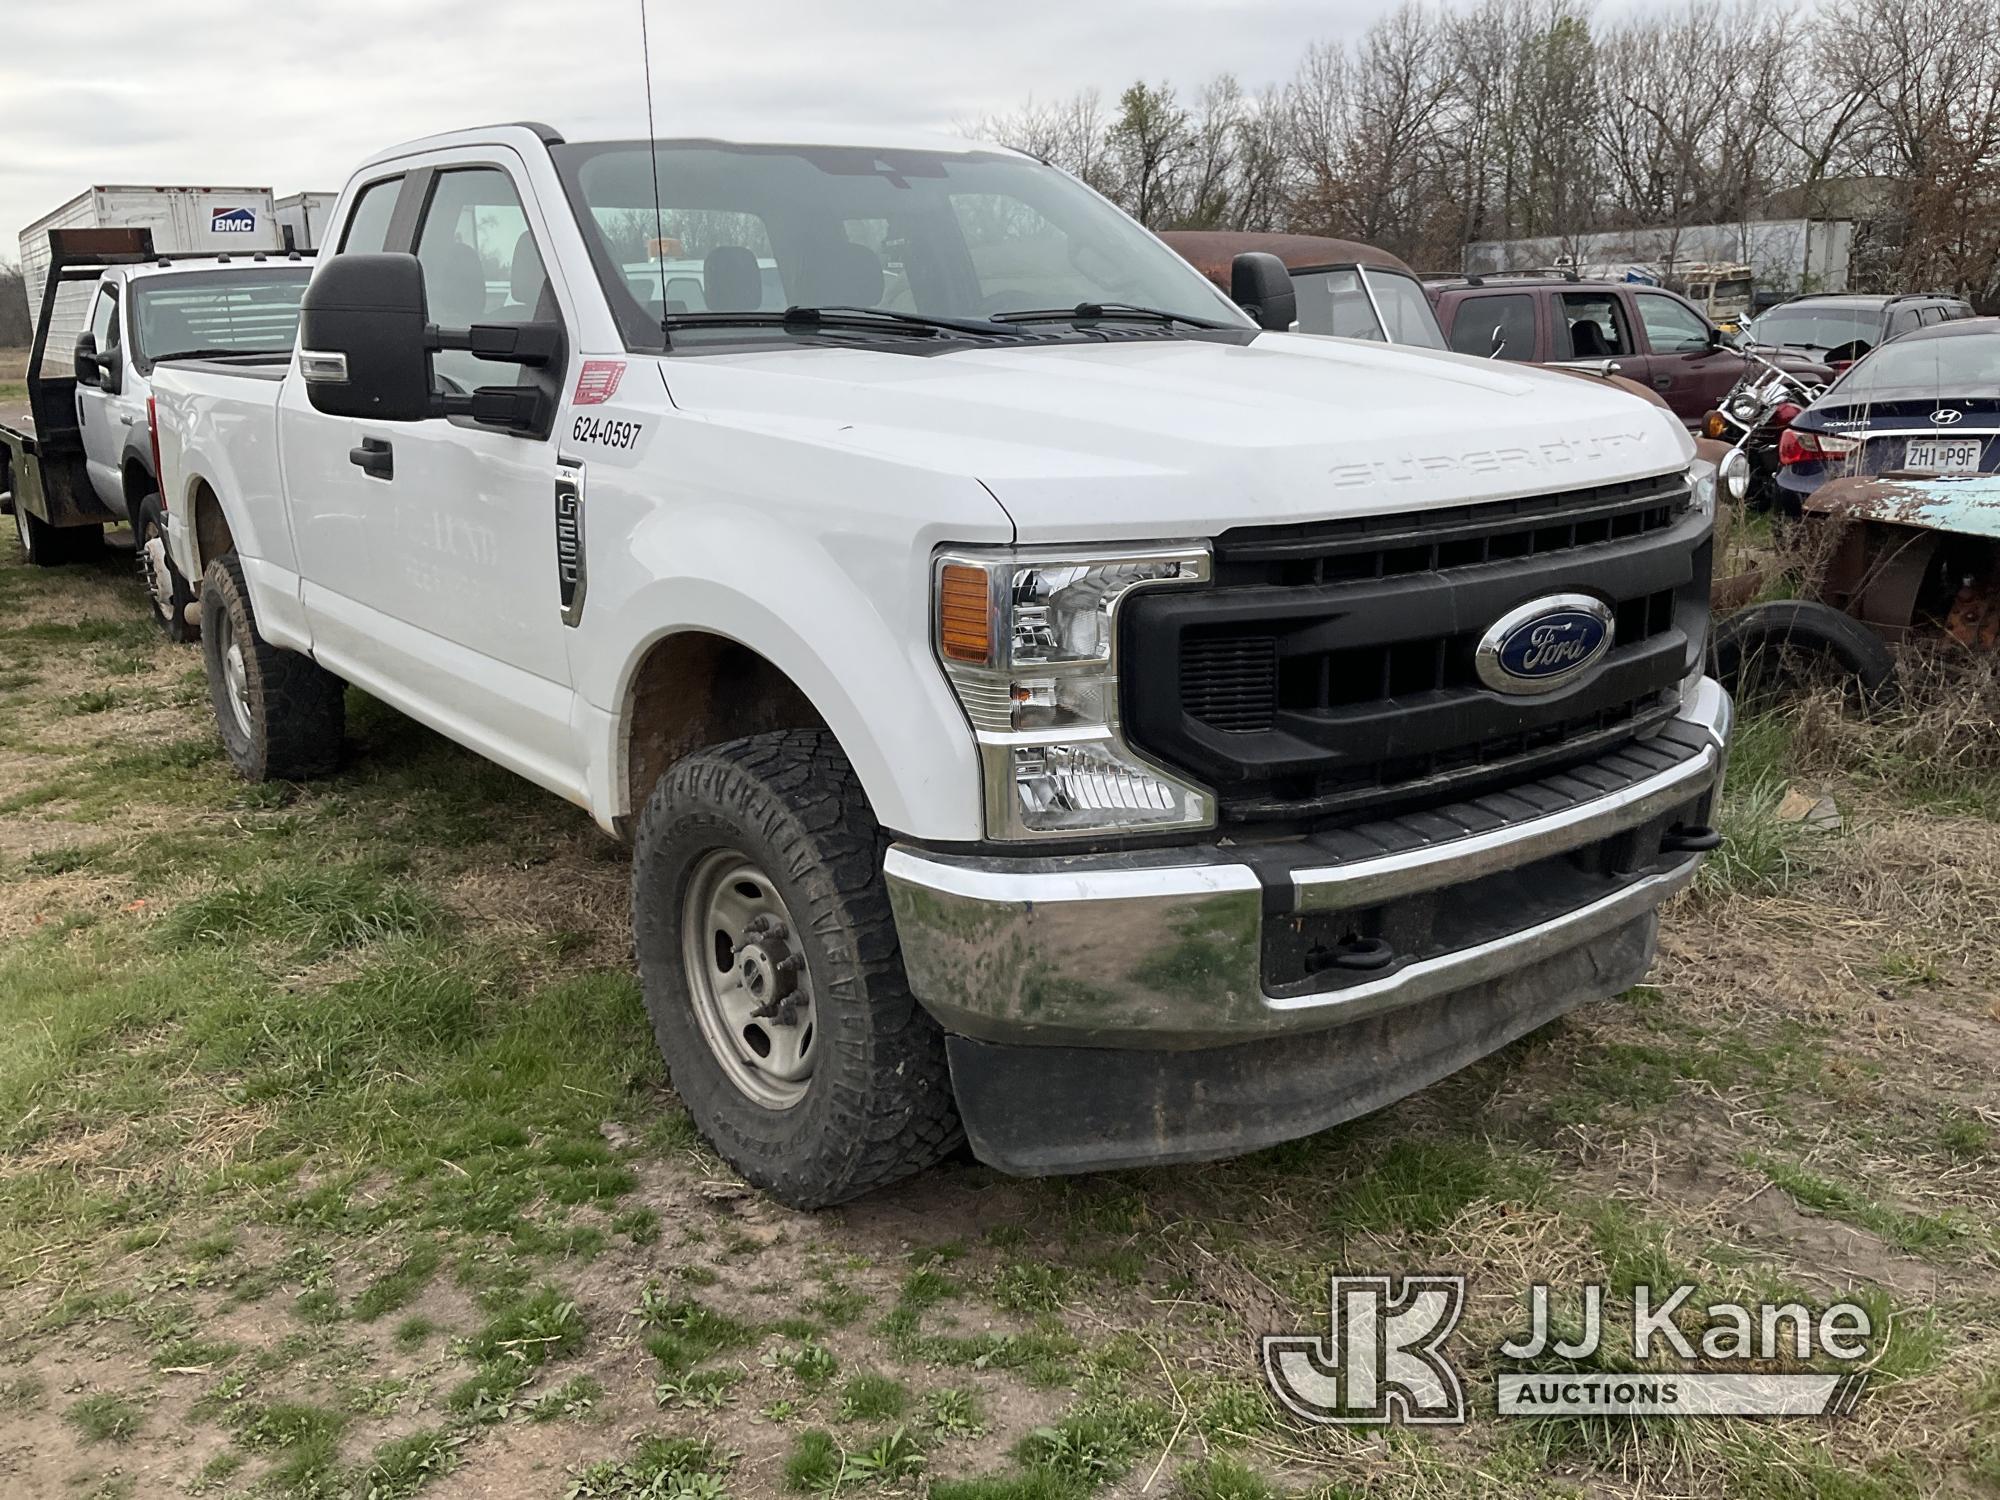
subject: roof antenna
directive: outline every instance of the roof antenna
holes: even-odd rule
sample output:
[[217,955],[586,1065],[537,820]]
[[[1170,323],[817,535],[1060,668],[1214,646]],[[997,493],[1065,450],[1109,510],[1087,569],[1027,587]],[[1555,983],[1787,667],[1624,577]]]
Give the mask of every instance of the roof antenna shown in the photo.
[[645,0],[639,0],[642,37],[642,65],[644,69],[648,133],[649,162],[651,167],[656,229],[652,252],[658,270],[662,317],[661,326],[664,342],[666,338],[664,275],[665,241],[659,183],[657,144],[655,127],[649,37]]

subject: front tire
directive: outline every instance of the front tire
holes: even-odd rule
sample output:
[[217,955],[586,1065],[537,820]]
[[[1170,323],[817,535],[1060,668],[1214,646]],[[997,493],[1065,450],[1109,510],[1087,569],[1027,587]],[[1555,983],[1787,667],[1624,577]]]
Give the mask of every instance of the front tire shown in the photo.
[[882,875],[877,824],[853,771],[830,733],[788,730],[730,742],[682,760],[662,777],[640,817],[634,841],[633,929],[646,1005],[673,1081],[701,1133],[747,1180],[794,1208],[815,1208],[850,1199],[935,1164],[961,1140],[941,1031],[909,993]]
[[197,630],[188,624],[186,608],[194,599],[193,591],[173,563],[167,551],[165,511],[159,496],[151,493],[140,502],[134,521],[135,557],[141,582],[145,586],[154,618],[168,639],[181,644],[193,639]]
[[211,698],[226,755],[239,774],[253,781],[296,780],[331,772],[338,764],[344,728],[344,684],[309,657],[272,646],[258,634],[240,563],[232,552],[210,563],[204,574],[201,605],[203,652]]

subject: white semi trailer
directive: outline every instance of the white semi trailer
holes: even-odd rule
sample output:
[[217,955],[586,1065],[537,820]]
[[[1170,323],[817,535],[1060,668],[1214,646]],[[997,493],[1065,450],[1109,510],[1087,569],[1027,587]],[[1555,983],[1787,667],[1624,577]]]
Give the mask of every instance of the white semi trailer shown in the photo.
[[302,251],[319,250],[325,230],[338,197],[337,192],[299,192],[277,200],[275,209],[281,236],[289,235],[288,247]]
[[[284,248],[274,196],[270,188],[203,186],[98,186],[87,189],[24,228],[20,235],[20,258],[29,308],[38,315],[50,260],[49,231],[53,229],[143,228],[150,231],[153,250],[161,254],[226,254],[275,251]],[[93,289],[87,282],[63,287],[50,323],[50,346],[67,350],[83,329]]]

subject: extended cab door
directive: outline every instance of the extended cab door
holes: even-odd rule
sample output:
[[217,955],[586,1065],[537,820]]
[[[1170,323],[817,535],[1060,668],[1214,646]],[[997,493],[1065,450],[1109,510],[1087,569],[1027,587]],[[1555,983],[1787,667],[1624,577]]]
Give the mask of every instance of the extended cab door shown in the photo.
[[[76,389],[77,412],[88,475],[93,489],[104,503],[124,510],[120,465],[129,421],[129,403],[105,390],[102,385],[78,383]],[[124,365],[118,286],[114,281],[101,282],[92,305],[88,326],[99,354],[115,355],[122,372]]]
[[[305,603],[316,646],[332,668],[365,686],[379,678],[388,698],[480,745],[546,785],[573,781],[570,724],[572,697],[556,559],[556,441],[480,425],[463,416],[383,423],[319,414],[292,380],[281,411],[281,445],[296,516]],[[365,189],[353,214],[340,253],[371,249],[414,251],[423,269],[430,322],[461,331],[476,323],[556,321],[575,328],[571,299],[547,270],[547,230],[522,188],[517,159],[496,147],[435,158],[397,184]],[[525,368],[447,350],[433,356],[438,389],[453,394],[528,380]],[[366,201],[373,190],[393,194],[393,209]]]

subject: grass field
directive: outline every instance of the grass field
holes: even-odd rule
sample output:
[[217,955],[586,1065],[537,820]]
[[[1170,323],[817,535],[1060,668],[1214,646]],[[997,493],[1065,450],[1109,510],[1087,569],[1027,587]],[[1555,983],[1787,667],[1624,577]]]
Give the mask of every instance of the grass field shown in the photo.
[[[355,695],[346,771],[307,787],[242,785],[217,756],[197,653],[159,641],[123,568],[32,573],[0,548],[0,1493],[25,1496],[933,1496],[937,1499],[1742,1496],[1839,1500],[1970,1494],[2000,1483],[2000,801],[1991,684],[1950,683],[1897,723],[1861,727],[1820,706],[1747,725],[1729,781],[1726,848],[1670,914],[1653,983],[1552,1026],[1438,1087],[1352,1126],[1234,1163],[1050,1182],[1010,1181],[964,1160],[841,1211],[797,1215],[749,1193],[704,1149],[663,1082],[628,961],[624,853],[576,811]],[[1533,1279],[1863,1300],[1875,1318],[1872,1385],[1856,1414],[1839,1422],[1517,1422],[1491,1416],[1491,1374]],[[1481,1410],[1463,1429],[1310,1429],[1280,1419],[1256,1377],[1256,1334],[1325,1328],[1328,1271],[1464,1271],[1472,1290],[1456,1346]],[[1813,831],[1788,793],[1835,798],[1844,827]]]

